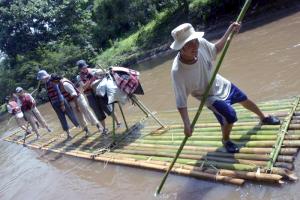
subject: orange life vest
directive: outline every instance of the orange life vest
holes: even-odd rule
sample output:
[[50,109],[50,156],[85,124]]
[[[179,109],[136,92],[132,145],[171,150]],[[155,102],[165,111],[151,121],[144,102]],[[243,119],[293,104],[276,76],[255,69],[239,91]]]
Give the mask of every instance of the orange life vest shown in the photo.
[[[58,84],[59,90],[60,88],[61,93],[65,99],[69,102],[73,100],[74,98],[64,89],[63,84],[65,82],[67,82],[71,84],[74,88],[77,93],[77,97],[80,93],[77,88],[76,88],[72,82],[65,78],[63,78],[63,80],[62,78]],[[55,82],[54,84],[51,80],[47,82],[47,88],[48,96],[51,102],[59,100],[58,99],[58,94],[55,88]]]
[[98,79],[98,77],[97,77],[94,75],[93,75],[91,71],[93,71],[89,68],[87,68],[87,72],[80,72],[80,78],[83,83],[87,83],[85,82],[90,81],[90,86],[84,90],[84,93],[88,93],[88,92],[92,91],[92,86],[91,88],[92,83]]

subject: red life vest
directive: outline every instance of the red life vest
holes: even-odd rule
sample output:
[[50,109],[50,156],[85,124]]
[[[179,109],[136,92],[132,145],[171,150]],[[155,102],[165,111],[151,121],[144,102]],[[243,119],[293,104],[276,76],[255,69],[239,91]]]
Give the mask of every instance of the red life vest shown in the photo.
[[59,87],[62,92],[63,90],[64,99],[65,97],[68,102],[69,102],[73,100],[74,100],[74,96],[71,96],[64,88],[63,83],[66,82],[72,85],[77,94],[76,95],[77,98],[80,94],[80,92],[73,83],[69,80],[65,78],[64,78],[60,80]]
[[[77,88],[76,88],[72,82],[65,78],[62,78],[58,84],[59,90],[60,88],[61,93],[65,99],[69,102],[73,100],[74,98],[64,89],[63,84],[65,82],[67,82],[71,84],[74,88],[78,96],[80,93]],[[51,102],[59,100],[58,99],[58,94],[55,88],[55,82],[54,84],[51,80],[47,82],[47,90],[49,99]]]
[[100,79],[94,75],[93,75],[91,71],[93,71],[89,68],[87,68],[87,72],[80,72],[80,78],[83,83],[87,83],[85,82],[90,81],[90,86],[84,90],[84,93],[88,93],[88,92],[92,91],[92,86],[91,88],[92,83],[98,79]]
[[36,105],[35,101],[31,99],[30,95],[27,93],[25,93],[24,96],[19,96],[19,98],[21,102],[22,106],[21,105],[22,110],[26,111],[30,110]]
[[12,108],[12,114],[14,115],[21,112],[21,108],[19,106],[16,101],[11,101],[7,104]]

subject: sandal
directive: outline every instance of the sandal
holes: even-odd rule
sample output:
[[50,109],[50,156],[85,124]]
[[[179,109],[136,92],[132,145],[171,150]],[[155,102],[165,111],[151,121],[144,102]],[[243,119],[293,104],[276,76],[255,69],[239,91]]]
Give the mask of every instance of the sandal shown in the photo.
[[262,124],[267,125],[280,125],[280,119],[277,117],[271,115],[266,117],[262,120]]
[[106,128],[105,127],[102,131],[103,136],[104,135],[108,135],[108,129]]
[[121,122],[117,123],[116,129],[117,127],[117,129],[122,127],[122,123]]
[[239,151],[239,149],[237,145],[232,142],[233,141],[227,140],[229,141],[224,142],[226,141],[223,141],[223,144],[225,148],[228,153],[238,153]]

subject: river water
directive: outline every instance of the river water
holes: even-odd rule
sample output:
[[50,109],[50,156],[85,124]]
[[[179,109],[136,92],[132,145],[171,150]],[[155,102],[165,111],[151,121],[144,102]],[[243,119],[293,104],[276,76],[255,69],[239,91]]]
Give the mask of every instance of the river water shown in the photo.
[[[128,199],[132,200],[171,199],[211,199],[241,199],[246,200],[291,199],[299,199],[300,193],[300,183],[287,183],[280,187],[253,183],[248,183],[241,187],[205,181],[174,175],[170,175],[159,198],[153,195],[162,178],[164,173],[108,164],[53,154],[25,148],[20,145],[13,144],[0,140],[0,200],[69,199],[75,200],[88,199]],[[285,13],[285,11],[280,11],[276,16],[266,17],[244,25],[245,31],[236,36],[230,47],[223,64],[220,73],[244,90],[250,98],[256,101],[264,101],[292,97],[300,94],[300,12]],[[142,101],[152,109],[157,111],[175,109],[175,104],[171,87],[170,72],[173,55],[140,64],[141,78],[146,95],[142,97]],[[48,104],[41,106],[40,109],[52,126],[57,126],[54,113]],[[7,120],[0,124],[0,137],[8,135],[10,129],[15,125],[12,120],[7,127]],[[299,158],[295,162],[295,172],[300,177]],[[189,103],[190,108],[197,106],[198,102],[190,98]]]

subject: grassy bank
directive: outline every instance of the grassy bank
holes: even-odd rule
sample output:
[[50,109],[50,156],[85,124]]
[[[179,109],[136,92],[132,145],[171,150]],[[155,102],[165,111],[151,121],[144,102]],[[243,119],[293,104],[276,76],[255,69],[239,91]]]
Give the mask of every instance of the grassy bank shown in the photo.
[[[127,37],[116,40],[111,48],[107,49],[97,56],[94,61],[104,66],[107,66],[119,64],[126,66],[136,63],[137,61],[153,55],[158,52],[167,50],[172,40],[170,33],[173,28],[182,23],[187,22],[192,23],[197,30],[207,30],[209,27],[214,26],[218,23],[228,23],[234,19],[245,1],[231,1],[209,0],[193,0],[189,2],[189,11],[187,15],[183,7],[171,7],[157,14],[153,20],[144,26],[141,27],[137,32],[133,33]],[[247,15],[248,17],[254,17],[262,13],[275,11],[273,9],[280,9],[285,6],[292,6],[292,1],[284,0],[266,0],[262,1],[252,1],[252,5]]]

